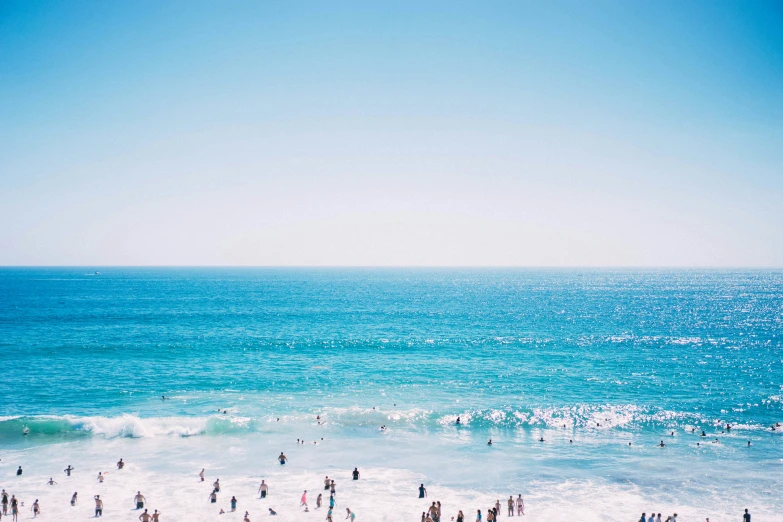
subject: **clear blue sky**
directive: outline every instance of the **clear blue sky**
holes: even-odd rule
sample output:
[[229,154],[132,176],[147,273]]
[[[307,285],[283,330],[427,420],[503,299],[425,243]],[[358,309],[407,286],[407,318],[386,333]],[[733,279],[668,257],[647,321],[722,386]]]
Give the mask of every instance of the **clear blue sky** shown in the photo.
[[0,2],[0,264],[165,265],[373,265],[783,266],[783,3],[747,1],[522,2],[156,2],[151,1],[35,2]]

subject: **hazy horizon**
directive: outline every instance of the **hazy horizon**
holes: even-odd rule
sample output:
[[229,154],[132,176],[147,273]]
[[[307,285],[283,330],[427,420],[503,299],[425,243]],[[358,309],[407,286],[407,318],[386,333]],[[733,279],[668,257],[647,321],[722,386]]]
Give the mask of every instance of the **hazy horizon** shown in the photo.
[[0,266],[530,267],[773,268],[783,266],[783,10],[779,2],[551,2],[309,3],[287,2],[8,2],[0,4],[0,123]]

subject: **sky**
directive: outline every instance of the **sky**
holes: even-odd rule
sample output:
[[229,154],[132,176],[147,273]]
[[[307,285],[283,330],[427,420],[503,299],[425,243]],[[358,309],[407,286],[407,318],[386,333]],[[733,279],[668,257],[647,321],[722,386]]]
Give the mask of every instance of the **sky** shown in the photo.
[[783,267],[783,3],[756,1],[576,1],[572,2],[240,1],[0,1],[0,265],[527,266],[620,266]]

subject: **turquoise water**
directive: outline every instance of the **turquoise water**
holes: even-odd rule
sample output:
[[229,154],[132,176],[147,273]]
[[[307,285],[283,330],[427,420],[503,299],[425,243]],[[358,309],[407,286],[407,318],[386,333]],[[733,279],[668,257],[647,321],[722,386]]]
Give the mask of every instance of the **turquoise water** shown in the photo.
[[[652,502],[714,516],[750,506],[765,514],[783,509],[783,428],[769,429],[783,418],[783,271],[592,270],[254,269],[88,268],[0,269],[0,350],[5,370],[0,381],[0,449],[43,458],[53,448],[98,447],[102,444],[155,444],[158,449],[220,444],[225,439],[260,452],[272,440],[270,454],[297,438],[333,441],[329,455],[311,456],[325,467],[340,465],[330,459],[362,457],[364,465],[407,470],[444,487],[491,493],[519,484],[546,488],[591,486],[595,503],[618,493],[610,488],[631,488],[640,500],[639,514]],[[629,512],[638,515],[629,497]],[[667,448],[654,447],[663,438]]]

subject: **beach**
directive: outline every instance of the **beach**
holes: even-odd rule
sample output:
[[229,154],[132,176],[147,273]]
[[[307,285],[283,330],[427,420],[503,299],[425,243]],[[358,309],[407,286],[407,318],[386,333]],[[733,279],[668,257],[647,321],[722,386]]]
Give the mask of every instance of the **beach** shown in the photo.
[[[271,507],[279,520],[325,520],[326,508],[314,509],[325,476],[336,479],[335,521],[351,509],[359,520],[418,520],[433,500],[443,503],[442,522],[463,511],[467,522],[500,500],[503,520],[509,495],[523,495],[527,521],[637,521],[642,512],[678,513],[678,520],[739,520],[746,507],[757,520],[776,520],[783,507],[778,493],[783,485],[783,428],[770,429],[783,419],[780,323],[783,273],[774,271],[663,271],[147,269],[0,269],[0,341],[8,370],[0,384],[0,487],[24,502],[19,519],[32,519],[30,504],[39,498],[43,519],[80,520],[93,516],[93,495],[102,495],[106,520],[137,520],[133,497],[139,490],[163,520],[234,520],[268,518]],[[222,487],[215,505],[207,500],[217,477]],[[257,492],[261,479],[269,484],[270,495],[261,500]],[[308,491],[309,513],[298,506],[303,490]],[[428,498],[418,499],[418,485],[427,487]],[[231,496],[238,498],[237,512],[229,513]],[[290,459],[284,467],[276,460],[281,451]],[[80,493],[77,506],[68,505],[74,491]],[[350,480],[354,467],[362,473],[359,481]]]

